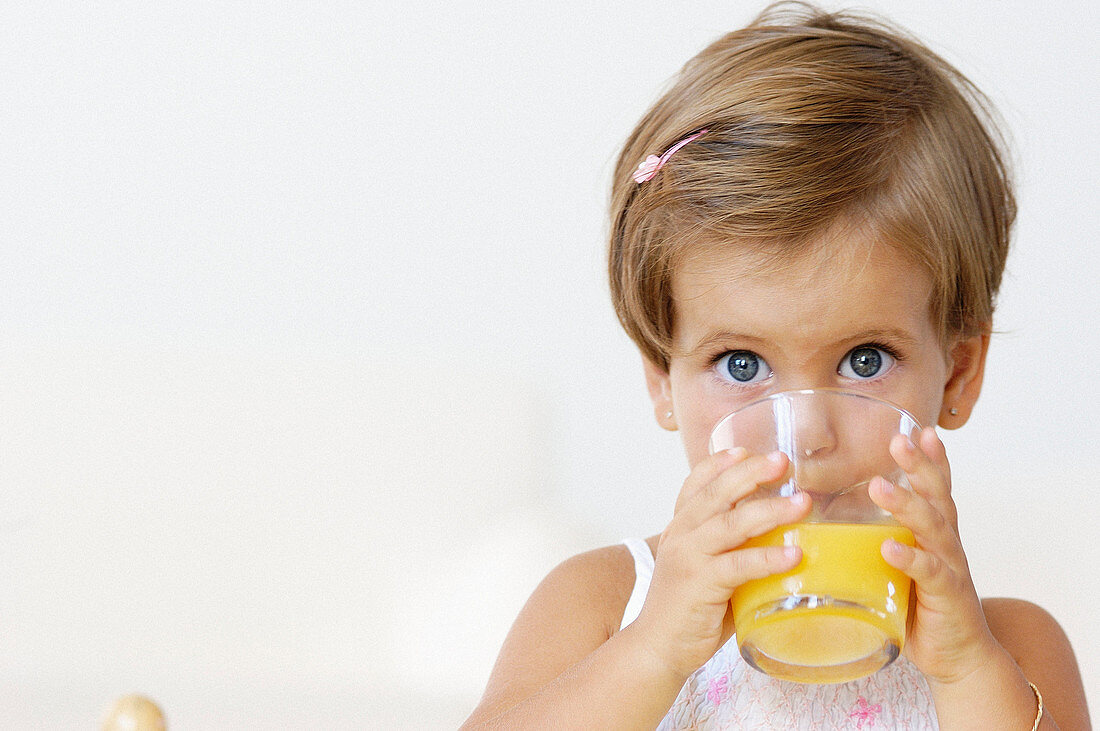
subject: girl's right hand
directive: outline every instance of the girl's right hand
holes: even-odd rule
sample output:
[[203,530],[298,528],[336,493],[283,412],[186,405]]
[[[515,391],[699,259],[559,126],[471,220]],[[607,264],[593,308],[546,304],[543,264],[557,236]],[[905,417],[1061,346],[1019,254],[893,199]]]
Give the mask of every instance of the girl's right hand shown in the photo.
[[781,453],[751,456],[742,447],[708,456],[693,467],[680,492],[672,520],[660,537],[651,586],[635,628],[649,634],[649,644],[664,664],[685,678],[710,659],[734,633],[733,620],[729,602],[734,589],[744,582],[791,570],[801,561],[801,549],[794,547],[741,548],[745,541],[808,515],[811,500],[805,495],[743,500],[761,485],[778,480],[787,471],[788,459]]

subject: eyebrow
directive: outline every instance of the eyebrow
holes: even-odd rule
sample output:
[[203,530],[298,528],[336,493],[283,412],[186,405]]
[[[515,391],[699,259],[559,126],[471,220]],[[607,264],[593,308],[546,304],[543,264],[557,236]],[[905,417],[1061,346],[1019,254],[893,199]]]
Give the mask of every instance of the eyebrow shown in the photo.
[[[731,342],[743,343],[752,346],[765,345],[770,342],[767,338],[752,334],[725,330],[709,332],[687,349],[675,349],[675,353],[682,357],[688,357],[703,352],[707,353]],[[866,330],[855,332],[834,342],[833,345],[868,342],[884,342],[897,345],[903,348],[914,348],[918,340],[906,330],[894,328],[872,328]]]
[[709,332],[689,348],[675,348],[675,354],[682,357],[686,357],[703,352],[708,353],[727,343],[734,341],[751,345],[768,343],[767,339],[746,333],[735,332],[728,330]]

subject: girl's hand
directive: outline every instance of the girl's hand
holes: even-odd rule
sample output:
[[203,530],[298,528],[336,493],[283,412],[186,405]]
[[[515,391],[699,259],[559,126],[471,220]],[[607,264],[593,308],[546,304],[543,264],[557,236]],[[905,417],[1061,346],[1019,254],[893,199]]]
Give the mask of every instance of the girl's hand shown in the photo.
[[809,512],[810,500],[805,496],[742,500],[761,485],[778,480],[787,470],[788,460],[782,453],[749,456],[745,449],[739,448],[709,456],[697,464],[685,481],[678,498],[673,519],[660,537],[651,587],[636,625],[653,639],[650,644],[664,664],[686,677],[707,661],[733,635],[733,623],[729,603],[733,590],[744,582],[793,569],[801,559],[801,549],[785,547],[740,548],[745,541],[787,523],[798,521]]
[[932,682],[951,683],[986,665],[997,654],[999,647],[988,627],[959,538],[956,507],[951,497],[950,470],[944,447],[933,427],[922,429],[915,446],[902,436],[895,437],[890,446],[891,454],[908,476],[912,491],[897,487],[882,479],[873,480],[869,494],[876,504],[893,514],[900,524],[914,531],[916,548],[888,540],[882,545],[882,554],[886,562],[913,578],[915,597],[904,653]]

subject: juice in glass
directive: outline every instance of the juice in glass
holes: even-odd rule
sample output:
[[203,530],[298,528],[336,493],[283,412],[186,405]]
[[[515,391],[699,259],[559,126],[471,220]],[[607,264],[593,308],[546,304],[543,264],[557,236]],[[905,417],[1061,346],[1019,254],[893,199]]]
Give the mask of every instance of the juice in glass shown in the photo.
[[800,545],[804,555],[799,565],[789,572],[746,583],[735,590],[732,601],[737,642],[742,656],[754,667],[774,677],[805,683],[841,683],[871,674],[896,659],[904,643],[911,579],[887,564],[880,554],[881,543],[889,537],[908,546],[915,543],[910,530],[896,525],[816,522],[785,525],[745,543],[746,547],[786,545]]

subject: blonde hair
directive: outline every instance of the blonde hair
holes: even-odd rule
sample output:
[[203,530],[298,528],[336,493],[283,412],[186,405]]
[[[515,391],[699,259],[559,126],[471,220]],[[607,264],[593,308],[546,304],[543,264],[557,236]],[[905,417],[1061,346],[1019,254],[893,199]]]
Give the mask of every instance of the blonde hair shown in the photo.
[[[667,370],[673,332],[672,273],[684,256],[703,244],[797,253],[842,217],[858,222],[928,272],[933,283],[930,312],[945,344],[952,336],[974,334],[989,325],[1007,254],[1015,204],[1003,148],[988,100],[960,72],[905,33],[876,19],[844,13],[828,13],[802,3],[772,5],[749,26],[720,38],[687,63],[670,88],[641,119],[618,157],[612,191],[609,271],[613,302],[620,321],[647,359]],[[708,132],[676,152],[650,181],[638,184],[631,176],[646,155],[663,153],[678,141],[704,128]]]

